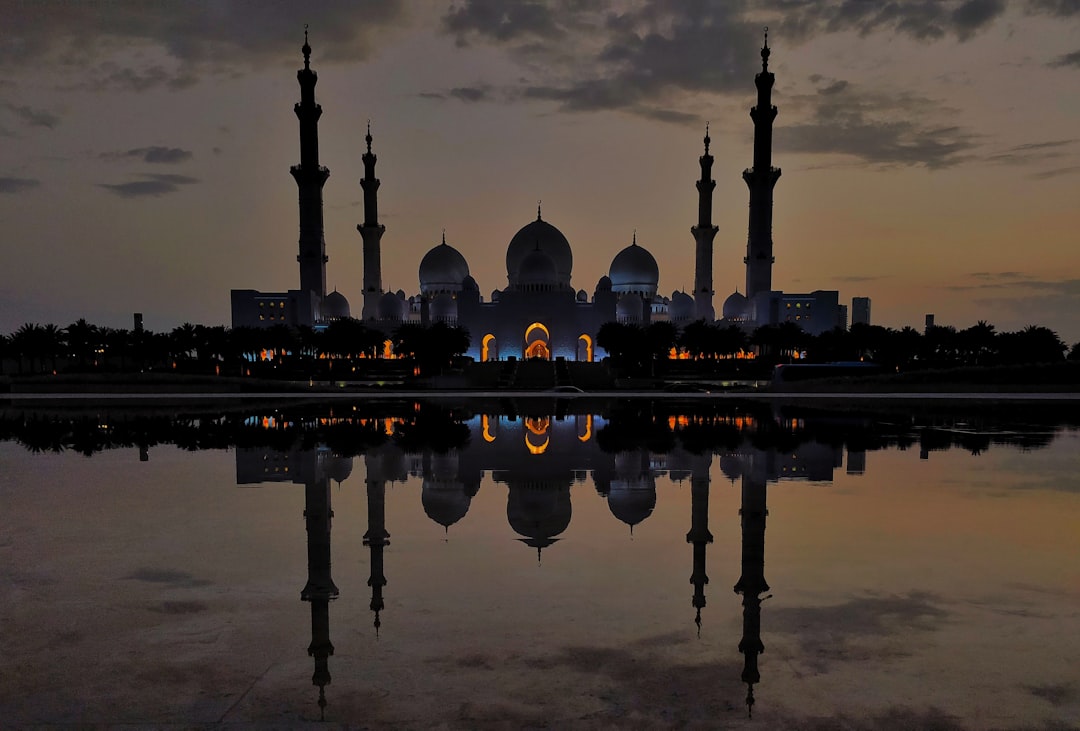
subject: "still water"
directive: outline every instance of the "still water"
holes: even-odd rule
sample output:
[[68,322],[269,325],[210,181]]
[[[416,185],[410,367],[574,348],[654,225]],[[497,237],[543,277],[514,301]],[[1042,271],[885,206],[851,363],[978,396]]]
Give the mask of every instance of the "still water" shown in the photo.
[[1075,418],[1046,406],[873,410],[732,402],[704,406],[688,401],[575,401],[273,405],[63,411],[8,407],[0,421],[0,623],[0,725],[125,724],[152,726],[334,724],[378,728],[838,728],[1039,729],[1080,728],[1080,437]]

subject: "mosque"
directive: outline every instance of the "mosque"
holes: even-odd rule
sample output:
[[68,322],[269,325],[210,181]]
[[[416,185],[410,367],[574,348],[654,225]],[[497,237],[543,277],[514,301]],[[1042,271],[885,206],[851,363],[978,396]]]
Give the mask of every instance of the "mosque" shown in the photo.
[[[669,298],[658,294],[659,270],[655,257],[635,239],[613,257],[607,275],[601,277],[590,293],[572,285],[573,248],[563,232],[543,218],[539,204],[536,219],[524,225],[510,240],[506,250],[507,287],[493,290],[486,301],[464,255],[444,240],[425,254],[419,265],[419,293],[384,291],[381,273],[381,240],[385,230],[378,217],[378,181],[370,125],[367,130],[363,180],[364,222],[357,227],[363,242],[363,322],[390,335],[402,323],[444,323],[465,328],[471,336],[469,355],[476,361],[536,358],[594,362],[606,355],[593,341],[602,324],[614,321],[639,325],[665,319],[680,327],[695,320],[732,322],[748,330],[764,324],[792,321],[813,335],[847,325],[847,308],[841,305],[836,290],[793,294],[772,289],[772,191],[781,171],[771,165],[772,127],[778,109],[770,103],[774,76],[768,69],[769,50],[767,34],[761,51],[762,71],[755,76],[758,103],[750,112],[755,127],[753,166],[742,173],[751,197],[744,292],[734,292],[724,301],[719,319],[713,305],[713,240],[719,228],[712,222],[713,166],[708,129],[705,136],[698,190],[698,221],[691,229],[696,249],[693,293],[675,291]],[[302,100],[294,106],[300,124],[301,162],[290,170],[299,188],[299,247],[300,289],[281,293],[232,290],[232,326],[270,327],[277,324],[323,326],[330,321],[353,316],[348,301],[339,291],[326,292],[326,259],[322,210],[322,189],[330,171],[319,163],[317,123],[323,109],[315,101],[316,72],[310,68],[311,48],[305,35],[304,68],[297,72]]]

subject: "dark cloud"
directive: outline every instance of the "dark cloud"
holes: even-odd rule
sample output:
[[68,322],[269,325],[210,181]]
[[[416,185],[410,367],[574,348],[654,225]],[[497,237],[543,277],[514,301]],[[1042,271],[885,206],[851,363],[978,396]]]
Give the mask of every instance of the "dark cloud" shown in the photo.
[[769,4],[774,9],[782,11],[782,15],[771,23],[786,37],[804,40],[819,34],[853,31],[863,36],[875,33],[893,33],[928,42],[952,36],[962,41],[967,40],[996,20],[1005,10],[1005,0],[911,0],[907,2],[866,2],[858,0],[812,0],[794,3],[781,1]]
[[1014,281],[1018,279],[1026,279],[1028,276],[1019,272],[1013,271],[1004,271],[1000,272],[973,272],[970,276],[977,279],[988,280],[1007,280]]
[[51,129],[55,127],[60,121],[60,117],[48,111],[44,110],[34,109],[28,106],[20,106],[8,103],[3,105],[9,112],[26,125],[32,127],[40,127]]
[[485,86],[479,86],[477,87],[458,87],[450,90],[449,95],[454,98],[466,102],[475,102],[486,101],[490,99],[490,88]]
[[146,174],[143,180],[117,184],[97,184],[101,187],[123,198],[156,197],[176,192],[184,185],[199,183],[199,179],[183,175],[169,174]]
[[0,177],[0,194],[17,194],[40,186],[40,180],[14,177]]
[[[846,662],[857,663],[907,656],[912,651],[913,633],[937,630],[949,618],[949,613],[937,605],[935,596],[920,591],[904,595],[859,597],[840,605],[807,607],[776,608],[769,611],[769,626],[775,631],[794,635],[802,648],[799,659],[815,672],[827,673],[834,663]],[[886,641],[897,636],[905,637],[904,645]]]
[[988,155],[985,159],[989,162],[1004,164],[1026,164],[1034,162],[1055,159],[1067,156],[1072,153],[1066,149],[1077,141],[1073,140],[1062,140],[1023,144],[1009,148],[1003,151]]
[[147,163],[158,164],[174,164],[184,162],[193,157],[193,152],[179,148],[159,146],[144,147],[135,148],[120,152],[112,152],[102,153],[100,157],[107,159],[138,158]]
[[1080,68],[1080,50],[1060,56],[1046,65],[1055,68],[1069,67]]
[[502,43],[526,38],[552,40],[563,38],[567,34],[560,22],[560,10],[568,10],[563,3],[548,3],[529,0],[467,0],[462,6],[450,8],[442,20],[444,30],[456,37],[458,45],[468,45],[471,37]]
[[202,579],[198,579],[188,572],[166,569],[147,568],[138,569],[123,578],[125,579],[167,585],[171,588],[195,588],[209,586],[212,582]]
[[912,94],[862,90],[855,85],[837,81],[819,90],[816,96],[794,97],[796,105],[809,108],[809,120],[780,126],[775,133],[775,149],[789,152],[848,155],[875,165],[920,165],[932,169],[949,167],[970,158],[977,145],[977,136],[967,129],[941,122],[949,115],[949,110],[934,100]]
[[[62,0],[43,0],[31,3],[5,3],[3,36],[0,40],[0,69],[55,61],[71,71],[72,87],[141,90],[153,88],[184,88],[208,74],[233,74],[289,61],[298,62],[304,24],[310,24],[313,58],[322,64],[367,59],[388,30],[405,22],[404,0],[325,0],[312,4],[273,3],[255,6],[248,0],[161,0],[151,3],[133,0],[73,4]],[[155,59],[140,64],[140,56]],[[143,54],[148,48],[159,53]]]
[[1028,0],[1027,4],[1029,12],[1047,14],[1059,17],[1070,17],[1080,15],[1080,0]]

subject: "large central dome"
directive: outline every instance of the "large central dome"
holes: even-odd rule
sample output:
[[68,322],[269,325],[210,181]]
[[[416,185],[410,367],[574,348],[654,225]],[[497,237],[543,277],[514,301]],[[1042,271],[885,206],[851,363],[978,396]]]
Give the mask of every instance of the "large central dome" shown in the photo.
[[573,259],[572,250],[566,238],[557,228],[541,219],[538,211],[538,216],[536,220],[526,225],[515,234],[508,247],[506,257],[507,275],[510,288],[518,286],[521,266],[525,259],[538,248],[555,263],[558,285],[570,286]]

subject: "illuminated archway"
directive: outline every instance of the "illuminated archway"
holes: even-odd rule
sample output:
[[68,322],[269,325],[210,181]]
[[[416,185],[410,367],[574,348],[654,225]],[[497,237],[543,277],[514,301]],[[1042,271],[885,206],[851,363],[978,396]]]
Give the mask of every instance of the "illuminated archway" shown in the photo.
[[578,339],[579,343],[578,354],[580,361],[581,348],[580,346],[583,341],[585,348],[585,355],[584,362],[593,362],[594,356],[592,337],[587,334],[581,334]]
[[[481,345],[481,362],[486,362],[492,359],[498,359],[497,344],[494,334],[488,333],[483,337]],[[495,342],[495,347],[491,346]]]
[[[550,339],[550,332],[544,324],[540,322],[534,322],[526,328],[524,336],[525,345],[524,356],[527,359],[532,358],[551,359],[551,352],[548,342]],[[530,338],[536,333],[535,339],[530,342]],[[542,338],[537,331],[543,334]]]

